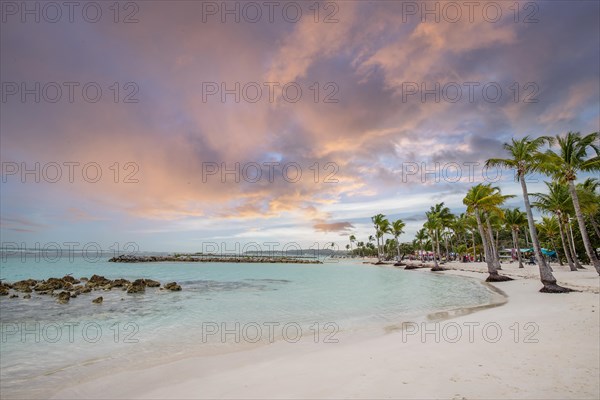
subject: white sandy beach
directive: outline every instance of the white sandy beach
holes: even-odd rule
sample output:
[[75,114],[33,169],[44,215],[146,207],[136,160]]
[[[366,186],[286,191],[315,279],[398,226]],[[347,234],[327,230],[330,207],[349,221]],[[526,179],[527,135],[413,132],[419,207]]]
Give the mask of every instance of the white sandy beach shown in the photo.
[[[599,277],[591,267],[584,271],[569,272],[567,267],[553,266],[558,282],[583,292],[564,294],[545,294],[537,292],[542,286],[537,277],[537,266],[528,266],[522,271],[514,264],[503,264],[503,273],[518,278],[513,281],[493,284],[508,296],[508,301],[502,305],[448,319],[428,322],[426,327],[416,324],[392,327],[377,337],[359,339],[341,335],[339,344],[305,342],[293,343],[280,342],[246,351],[216,356],[186,359],[156,367],[112,375],[88,382],[74,382],[72,387],[55,394],[54,398],[384,398],[419,399],[431,398],[460,399],[524,398],[529,399],[596,399],[600,397],[600,316]],[[485,268],[483,263],[471,264],[452,263],[445,266],[458,270],[442,272],[485,279]],[[427,270],[416,270],[409,273],[432,273]],[[423,327],[431,333],[422,337]]]

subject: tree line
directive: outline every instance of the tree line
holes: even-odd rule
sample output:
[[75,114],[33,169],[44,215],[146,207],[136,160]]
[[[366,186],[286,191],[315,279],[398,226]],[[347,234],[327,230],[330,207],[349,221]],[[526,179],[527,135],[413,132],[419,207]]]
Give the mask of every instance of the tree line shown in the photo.
[[[521,187],[524,209],[503,207],[507,200],[515,196],[502,194],[500,188],[489,183],[476,184],[469,189],[463,200],[467,211],[455,216],[443,202],[433,205],[425,214],[426,220],[411,243],[400,243],[399,238],[404,232],[405,223],[400,219],[391,222],[381,213],[371,218],[376,233],[365,242],[357,240],[355,235],[350,235],[350,244],[345,247],[351,254],[361,256],[377,256],[379,262],[396,258],[399,262],[407,254],[417,253],[423,260],[425,251],[432,252],[433,270],[442,270],[441,263],[464,259],[467,255],[486,262],[488,270],[488,281],[501,281],[511,279],[497,272],[502,270],[500,259],[501,244],[516,249],[519,267],[523,268],[521,247],[532,248],[543,286],[541,291],[556,293],[570,290],[558,285],[546,256],[542,253],[542,247],[555,251],[558,264],[568,263],[571,272],[583,268],[582,264],[590,263],[600,275],[600,262],[596,250],[600,245],[600,182],[596,177],[577,183],[578,176],[583,172],[600,172],[600,137],[598,131],[584,136],[577,132],[569,132],[565,135],[533,137],[528,136],[503,144],[507,158],[493,158],[486,161],[486,166],[507,168],[515,171],[515,180]],[[525,177],[533,173],[538,173],[547,177],[545,193],[529,193]],[[533,216],[533,207],[542,213],[541,220],[536,221]]]

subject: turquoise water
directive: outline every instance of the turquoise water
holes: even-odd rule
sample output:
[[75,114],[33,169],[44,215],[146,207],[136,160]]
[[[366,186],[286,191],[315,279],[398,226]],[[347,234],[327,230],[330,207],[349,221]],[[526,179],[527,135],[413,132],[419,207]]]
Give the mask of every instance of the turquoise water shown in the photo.
[[[292,343],[300,338],[334,343],[349,332],[378,328],[423,316],[433,311],[488,303],[493,298],[488,289],[473,280],[421,271],[406,271],[389,267],[378,267],[344,260],[318,265],[298,264],[178,263],[149,263],[127,264],[87,261],[80,257],[52,262],[8,256],[0,265],[0,278],[11,282],[27,278],[42,279],[72,274],[75,278],[97,274],[110,278],[150,278],[164,283],[176,280],[184,289],[180,292],[169,292],[147,287],[145,294],[131,295],[116,288],[111,291],[96,291],[73,298],[67,305],[58,304],[53,297],[33,295],[31,300],[0,298],[1,349],[0,366],[3,397],[9,395],[35,397],[47,395],[49,387],[58,388],[67,382],[135,364],[147,365],[170,358],[217,353],[281,340]],[[102,305],[91,304],[91,300],[101,295],[105,299]]]

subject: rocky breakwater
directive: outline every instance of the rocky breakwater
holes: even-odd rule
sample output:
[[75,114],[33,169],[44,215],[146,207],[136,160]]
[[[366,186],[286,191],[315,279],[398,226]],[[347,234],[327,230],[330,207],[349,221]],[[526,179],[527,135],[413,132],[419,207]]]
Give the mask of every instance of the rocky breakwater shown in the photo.
[[[68,303],[71,299],[83,294],[88,294],[94,291],[101,291],[122,290],[129,294],[138,294],[145,293],[147,288],[152,288],[165,291],[181,291],[182,287],[175,282],[167,283],[161,287],[161,282],[150,279],[138,279],[132,282],[126,279],[119,278],[114,280],[108,279],[103,276],[95,275],[89,278],[84,277],[77,279],[69,275],[59,278],[50,278],[43,280],[28,279],[12,283],[6,282],[0,282],[0,296],[8,296],[11,298],[19,298],[19,293],[24,293],[23,299],[31,299],[33,294],[40,296],[51,296],[56,297],[57,302],[63,304]],[[98,304],[103,304],[103,297],[101,296],[91,301]]]
[[308,259],[280,256],[231,256],[225,255],[221,256],[209,255],[187,255],[182,255],[154,256],[132,255],[122,255],[110,258],[109,262],[131,263],[152,262],[222,262],[245,263],[284,263],[307,264],[322,264],[322,262],[316,259]]

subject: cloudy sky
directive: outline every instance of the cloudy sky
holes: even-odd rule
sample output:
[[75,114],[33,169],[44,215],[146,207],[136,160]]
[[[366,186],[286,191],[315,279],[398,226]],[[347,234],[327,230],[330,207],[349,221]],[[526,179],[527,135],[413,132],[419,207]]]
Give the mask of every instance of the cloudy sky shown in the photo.
[[[135,241],[141,250],[178,251],[202,250],[206,243],[237,243],[298,242],[303,246],[334,241],[344,247],[351,232],[364,241],[372,232],[370,216],[380,213],[407,221],[405,240],[411,240],[429,206],[443,200],[456,213],[463,212],[462,199],[470,184],[484,180],[497,182],[506,193],[519,193],[509,172],[481,171],[486,158],[503,155],[501,144],[514,136],[564,133],[569,130],[587,133],[599,130],[599,5],[597,1],[493,2],[375,2],[359,1],[274,3],[162,1],[136,1],[114,6],[113,2],[81,3],[71,9],[61,3],[2,2],[1,47],[1,242],[35,243],[98,242],[104,247]],[[531,182],[532,192],[543,187],[541,182]]]

